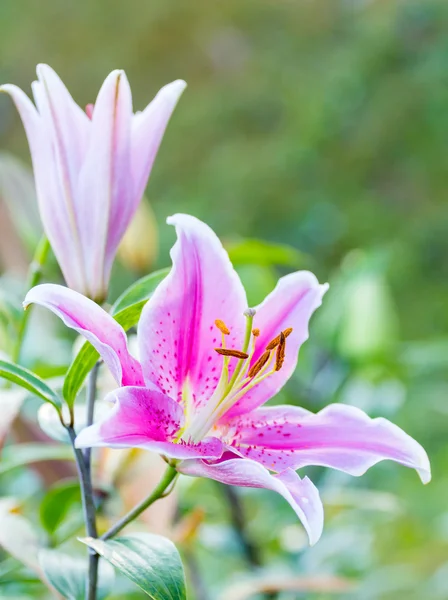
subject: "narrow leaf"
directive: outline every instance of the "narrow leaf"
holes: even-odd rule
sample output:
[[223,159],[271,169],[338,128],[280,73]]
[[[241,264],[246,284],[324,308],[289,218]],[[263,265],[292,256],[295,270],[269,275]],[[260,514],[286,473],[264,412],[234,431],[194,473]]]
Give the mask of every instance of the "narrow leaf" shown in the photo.
[[161,536],[143,533],[117,538],[113,540],[106,541],[90,538],[86,538],[79,540],[90,547],[107,560],[121,572],[138,586],[153,600],[186,600],[185,576],[179,553],[171,541]]
[[0,360],[0,377],[1,377],[26,389],[52,405],[58,410],[61,408],[61,401],[56,393],[39,377],[27,369],[23,367],[5,360]]
[[133,284],[121,294],[112,307],[111,313],[115,315],[127,307],[142,301],[147,301],[158,285],[168,274],[170,270],[168,267],[150,274],[140,279]]

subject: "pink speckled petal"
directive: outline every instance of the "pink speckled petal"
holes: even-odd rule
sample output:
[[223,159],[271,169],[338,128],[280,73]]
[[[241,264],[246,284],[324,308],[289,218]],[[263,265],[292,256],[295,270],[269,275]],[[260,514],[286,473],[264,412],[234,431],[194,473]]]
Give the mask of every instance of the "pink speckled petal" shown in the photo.
[[221,346],[221,334],[213,322],[217,319],[223,320],[231,330],[228,340],[229,347],[241,347],[245,324],[243,313],[247,306],[246,296],[241,283],[229,260],[228,256],[214,232],[206,225],[194,217],[180,214],[169,218],[167,222],[176,226],[178,239],[171,252],[173,267],[170,273],[159,286],[143,310],[138,329],[140,353],[146,382],[155,382],[160,389],[175,399],[180,399],[183,388],[187,383],[189,397],[195,409],[205,404],[216,387],[222,369],[223,359],[213,349]]
[[382,460],[389,459],[416,470],[425,484],[430,480],[430,464],[426,453],[420,444],[391,422],[383,418],[372,419],[357,407],[340,404],[332,404],[315,414],[298,407],[286,406],[263,407],[243,416],[230,419],[222,429],[224,438],[234,450],[245,456],[261,463],[272,470],[281,471],[287,468],[295,469],[309,465],[319,465],[338,469],[357,476],[364,474],[366,470]]
[[73,329],[83,336],[94,346],[109,368],[117,383],[123,385],[143,385],[143,379],[140,364],[128,352],[126,335],[122,327],[105,311],[93,301],[74,291],[62,286],[53,284],[42,284],[31,289],[26,296],[24,303],[24,308],[33,303],[38,304],[50,310],[63,320],[65,325]]
[[252,460],[236,458],[213,464],[200,460],[183,461],[176,469],[186,475],[210,478],[225,484],[246,487],[270,489],[282,495],[289,503],[301,521],[308,535],[311,546],[320,539],[323,527],[323,509],[318,490],[310,480],[306,477],[302,479],[292,470],[287,470],[277,475],[272,475],[260,464]]
[[183,410],[179,404],[167,396],[154,389],[139,387],[124,387],[116,390],[108,395],[107,399],[115,403],[110,413],[106,419],[81,431],[76,440],[76,447],[94,447],[99,446],[119,448],[137,447],[157,452],[175,459],[200,458],[219,458],[223,450],[223,444],[216,438],[207,438],[196,444],[180,441],[176,443],[176,436],[184,422]]
[[286,357],[282,368],[250,391],[230,409],[229,415],[233,416],[245,413],[261,405],[277,394],[295,370],[299,350],[301,346],[308,338],[308,328],[310,319],[315,310],[321,305],[323,296],[328,288],[328,284],[320,285],[313,273],[302,271],[287,275],[279,280],[277,286],[256,309],[256,313],[253,325],[260,330],[260,334],[252,361],[253,365],[265,350],[266,345],[283,330],[292,327],[293,331],[286,340]]

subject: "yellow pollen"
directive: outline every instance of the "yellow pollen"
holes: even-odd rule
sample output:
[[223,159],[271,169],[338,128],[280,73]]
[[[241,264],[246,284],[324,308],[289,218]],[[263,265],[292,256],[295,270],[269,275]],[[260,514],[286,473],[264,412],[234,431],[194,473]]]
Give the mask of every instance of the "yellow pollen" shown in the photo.
[[247,359],[249,355],[247,353],[237,350],[222,348],[215,348],[215,351],[219,354],[225,356],[229,356],[234,357],[240,359]]
[[281,339],[281,335],[282,335],[286,338],[292,333],[293,329],[294,328],[287,328],[276,337],[266,346],[266,350],[272,350],[275,348],[279,345]]
[[258,337],[260,334],[260,330],[258,328],[254,328],[252,331],[252,335],[255,337]]
[[285,335],[282,331],[280,334],[280,338],[279,343],[277,347],[276,358],[275,371],[279,371],[282,368],[285,357],[286,337]]
[[247,375],[250,379],[256,376],[261,370],[268,361],[270,356],[270,351],[265,351],[260,357],[254,364],[249,371]]
[[225,335],[229,335],[230,333],[230,331],[223,321],[219,319],[216,319],[215,322],[216,327]]

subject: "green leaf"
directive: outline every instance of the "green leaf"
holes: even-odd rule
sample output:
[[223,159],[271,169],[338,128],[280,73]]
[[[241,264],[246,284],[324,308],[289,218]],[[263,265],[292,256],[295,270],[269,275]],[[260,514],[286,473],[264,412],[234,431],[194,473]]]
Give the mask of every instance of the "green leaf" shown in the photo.
[[246,239],[236,243],[226,244],[230,259],[235,266],[239,265],[252,264],[263,266],[272,266],[276,265],[297,268],[302,266],[306,261],[306,257],[297,249],[288,245],[271,243],[265,241],[254,239]]
[[181,560],[178,551],[171,541],[159,535],[143,533],[117,538],[113,540],[106,541],[90,538],[84,538],[80,540],[106,559],[122,573],[137,585],[153,600],[186,600],[185,577]]
[[161,281],[166,277],[170,270],[168,267],[150,274],[140,279],[133,284],[121,294],[112,307],[111,312],[114,315],[120,312],[124,309],[130,306],[138,303],[142,301],[147,301]]
[[[143,308],[152,293],[160,282],[165,278],[170,269],[164,269],[151,274],[139,280],[124,292],[112,307],[111,312],[117,322],[126,330],[127,330],[137,325]],[[87,376],[94,366],[99,357],[98,352],[94,349],[90,343],[86,342],[68,369],[63,386],[63,395],[68,405],[72,407],[75,401],[76,397],[84,382]]]
[[61,408],[61,401],[56,393],[39,377],[27,369],[16,364],[4,360],[0,360],[0,377],[1,377],[26,389],[52,405],[58,410]]
[[90,371],[92,370],[99,357],[98,353],[89,342],[85,342],[67,371],[63,386],[63,395],[69,407],[73,406],[77,395],[85,380]]
[[30,443],[23,443],[21,444],[14,444],[6,446],[2,451],[0,462],[0,475],[1,475],[15,468],[37,462],[52,460],[73,460],[73,453],[71,447],[67,445]]
[[42,525],[52,535],[63,521],[73,504],[81,505],[81,497],[79,483],[77,480],[66,480],[58,482],[47,492],[40,505],[40,518]]
[[[39,562],[45,575],[49,581],[60,594],[69,600],[84,600],[85,590],[85,585],[87,574],[87,561],[81,557],[69,555],[58,550],[48,549],[41,549],[38,554]],[[113,587],[115,576],[114,570],[109,563],[101,561],[99,565],[98,577],[97,600],[101,600],[109,595]]]

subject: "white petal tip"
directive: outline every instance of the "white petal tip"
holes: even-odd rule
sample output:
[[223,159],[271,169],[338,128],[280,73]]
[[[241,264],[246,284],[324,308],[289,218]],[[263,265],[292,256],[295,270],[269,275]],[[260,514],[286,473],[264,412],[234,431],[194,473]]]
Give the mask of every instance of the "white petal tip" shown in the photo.
[[166,85],[160,90],[159,94],[162,94],[162,98],[168,99],[175,103],[176,103],[183,92],[187,86],[187,83],[183,80],[178,79]]
[[419,476],[423,484],[428,484],[431,480],[432,474],[431,476],[431,471],[430,466],[428,460],[428,464],[424,466],[417,469],[418,473]]

